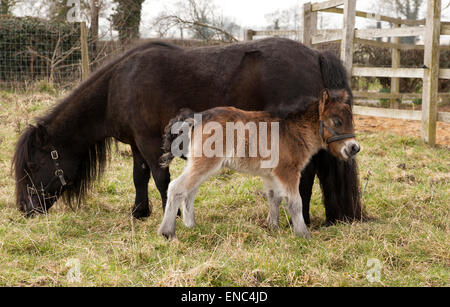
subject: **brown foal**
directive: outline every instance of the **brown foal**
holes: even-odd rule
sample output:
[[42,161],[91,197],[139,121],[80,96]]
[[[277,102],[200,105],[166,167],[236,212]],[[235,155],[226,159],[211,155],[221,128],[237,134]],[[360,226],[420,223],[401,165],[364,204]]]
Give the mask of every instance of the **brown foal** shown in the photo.
[[[174,145],[172,134],[175,122],[182,120],[187,128],[187,150],[184,154],[187,159],[187,164],[182,174],[170,183],[168,191],[168,201],[163,220],[158,233],[170,239],[175,237],[175,228],[177,213],[181,205],[184,225],[191,228],[195,225],[193,205],[196,193],[203,182],[222,168],[227,167],[238,171],[260,176],[270,204],[268,223],[271,227],[278,228],[279,207],[283,199],[290,215],[295,234],[306,238],[310,236],[302,214],[302,203],[298,188],[301,172],[313,155],[323,148],[327,148],[333,155],[342,160],[350,159],[359,152],[360,146],[355,140],[352,110],[346,102],[347,94],[345,90],[324,90],[317,101],[313,103],[304,111],[290,114],[282,117],[266,112],[250,112],[230,107],[214,108],[201,113],[201,122],[193,120],[192,111],[188,116],[173,118],[166,130],[165,140]],[[167,166],[174,157],[173,150],[162,155],[162,165]],[[238,135],[239,129],[231,129],[239,124],[245,134]],[[228,140],[233,140],[231,146]]]

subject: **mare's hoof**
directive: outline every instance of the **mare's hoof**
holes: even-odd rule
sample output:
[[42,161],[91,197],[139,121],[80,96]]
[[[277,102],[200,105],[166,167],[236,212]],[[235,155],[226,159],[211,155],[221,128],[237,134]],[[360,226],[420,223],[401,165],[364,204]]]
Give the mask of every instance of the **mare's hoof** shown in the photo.
[[133,209],[132,214],[133,217],[138,220],[143,220],[147,218],[151,215],[151,210],[149,206],[145,207],[139,206],[141,207],[136,208],[136,205]]

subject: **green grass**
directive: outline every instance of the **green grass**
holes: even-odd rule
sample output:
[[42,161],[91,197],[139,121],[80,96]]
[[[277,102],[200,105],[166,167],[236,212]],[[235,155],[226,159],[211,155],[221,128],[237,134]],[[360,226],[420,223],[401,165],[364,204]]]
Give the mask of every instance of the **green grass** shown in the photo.
[[[0,176],[0,286],[66,286],[70,285],[101,286],[449,286],[450,249],[449,232],[450,176],[450,152],[448,148],[430,148],[417,139],[381,133],[359,133],[358,137],[363,149],[359,157],[361,183],[366,210],[376,219],[366,223],[340,224],[329,227],[322,226],[325,219],[319,188],[315,185],[312,201],[312,240],[296,238],[288,225],[288,218],[284,210],[281,214],[281,229],[273,232],[264,226],[268,205],[262,193],[262,185],[259,179],[238,174],[225,170],[202,186],[195,202],[197,226],[188,230],[177,221],[177,241],[169,242],[157,235],[156,231],[162,219],[161,200],[152,180],[149,189],[149,196],[153,205],[152,217],[142,222],[134,221],[130,216],[134,198],[134,187],[132,181],[132,160],[127,146],[119,145],[119,152],[114,153],[106,176],[96,185],[80,208],[73,211],[60,201],[47,215],[26,220],[14,206],[14,182],[9,172],[11,156],[19,131],[55,102],[53,94],[17,94],[0,92],[0,166],[3,171]],[[366,277],[368,271],[367,262],[370,258],[379,259],[382,267],[380,282],[370,283]],[[70,259],[78,259],[81,271],[81,282],[69,281]],[[171,166],[173,179],[180,173],[184,162],[177,160]]]

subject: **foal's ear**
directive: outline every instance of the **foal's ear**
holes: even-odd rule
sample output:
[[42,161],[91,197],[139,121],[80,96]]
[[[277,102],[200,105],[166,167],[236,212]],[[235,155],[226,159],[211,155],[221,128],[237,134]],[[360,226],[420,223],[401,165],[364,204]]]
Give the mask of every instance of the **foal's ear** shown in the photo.
[[330,94],[328,90],[329,89],[325,89],[321,92],[319,102],[319,114],[322,115],[324,111],[326,106],[330,100]]
[[49,136],[46,127],[41,124],[38,124],[36,128],[37,133],[36,134],[36,140],[39,145],[44,145],[48,142]]
[[347,101],[348,97],[348,92],[344,89],[337,91],[338,95],[338,101],[342,103],[348,102]]

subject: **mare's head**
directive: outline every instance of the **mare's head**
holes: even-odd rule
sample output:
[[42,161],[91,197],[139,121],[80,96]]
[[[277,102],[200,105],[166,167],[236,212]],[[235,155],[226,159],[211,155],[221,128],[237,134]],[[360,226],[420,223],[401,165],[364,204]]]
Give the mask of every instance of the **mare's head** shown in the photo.
[[64,192],[69,191],[73,193],[79,184],[81,160],[69,146],[63,146],[51,138],[43,125],[39,124],[36,126],[29,126],[24,132],[17,143],[13,159],[13,166],[16,183],[16,202],[18,207],[26,216],[30,216],[36,213],[44,213],[49,209]]
[[346,160],[352,158],[360,151],[360,147],[358,143],[355,139],[354,130],[354,125],[351,107],[347,102],[348,94],[346,90],[328,90],[326,89],[321,92],[319,103],[320,127],[320,133],[324,143],[333,155],[342,160]]

